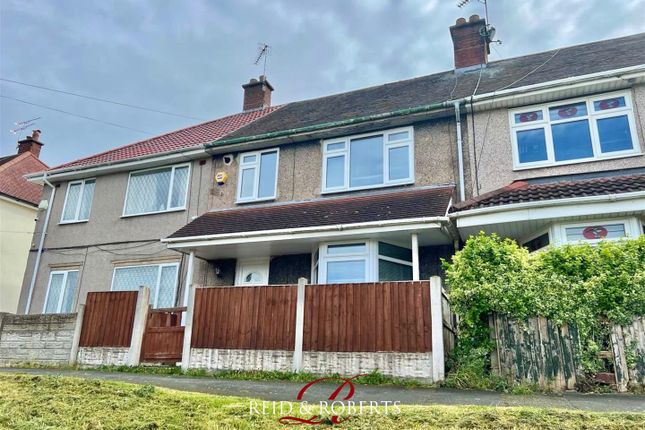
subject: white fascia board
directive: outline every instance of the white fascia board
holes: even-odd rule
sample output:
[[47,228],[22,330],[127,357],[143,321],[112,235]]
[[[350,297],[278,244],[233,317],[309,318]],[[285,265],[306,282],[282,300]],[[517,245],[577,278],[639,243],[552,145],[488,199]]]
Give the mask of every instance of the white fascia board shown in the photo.
[[272,241],[340,237],[351,235],[365,234],[367,235],[376,233],[438,229],[449,222],[448,217],[427,217],[419,218],[385,221],[350,224],[342,224],[291,229],[267,230],[252,232],[245,232],[216,235],[210,235],[175,238],[165,238],[161,240],[171,248],[188,248],[219,245],[225,245],[254,242],[268,242]]
[[[200,158],[209,156],[203,147],[195,149],[176,151],[160,154],[154,154],[121,161],[110,162],[89,166],[80,166],[47,171],[47,179],[51,181],[57,181],[81,178],[91,176],[95,176],[120,171],[129,171],[149,167],[159,166],[173,163],[184,162]],[[36,174],[25,176],[28,181],[36,183],[43,183],[43,171]]]
[[[481,106],[493,101],[498,102],[503,101],[507,99],[511,100],[518,97],[519,95],[523,96],[537,94],[541,92],[547,92],[554,91],[562,87],[570,88],[592,84],[599,84],[618,80],[625,81],[628,86],[628,80],[642,81],[645,76],[645,65],[638,65],[619,69],[615,69],[592,74],[582,75],[514,88],[490,92],[472,96],[473,106]],[[472,99],[468,96],[465,100],[469,101]]]
[[451,214],[451,218],[456,219],[457,228],[514,222],[550,219],[574,216],[597,215],[604,215],[612,213],[631,212],[640,210],[645,212],[645,191],[638,192],[562,199],[547,201],[540,201],[481,208]]

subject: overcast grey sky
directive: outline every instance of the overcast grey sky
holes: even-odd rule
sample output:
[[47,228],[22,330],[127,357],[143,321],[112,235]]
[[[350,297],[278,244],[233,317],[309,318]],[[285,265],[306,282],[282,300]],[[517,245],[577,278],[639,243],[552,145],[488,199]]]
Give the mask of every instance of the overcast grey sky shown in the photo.
[[[452,46],[448,29],[458,17],[483,12],[483,6],[475,0],[461,10],[456,7],[457,0],[194,0],[186,1],[138,0],[126,1],[90,0],[60,1],[0,0],[0,77],[208,119],[241,111],[242,84],[261,73],[262,68],[252,64],[260,41],[272,45],[267,74],[274,87],[273,104],[311,98],[436,72],[452,68]],[[503,43],[492,51],[492,61],[569,45],[645,32],[645,0],[489,0],[490,19]],[[148,135],[58,113],[3,98],[0,102],[0,155],[13,153],[17,137],[9,132],[15,122],[42,116],[37,124],[46,145],[41,158],[51,166],[142,139]],[[1,94],[158,134],[199,122],[195,120],[161,115],[1,82]]]

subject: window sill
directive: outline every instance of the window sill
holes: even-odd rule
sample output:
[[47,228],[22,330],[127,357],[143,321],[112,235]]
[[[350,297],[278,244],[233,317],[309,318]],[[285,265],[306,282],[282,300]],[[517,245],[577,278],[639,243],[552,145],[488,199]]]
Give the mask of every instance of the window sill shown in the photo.
[[389,188],[406,185],[414,185],[414,179],[403,182],[398,182],[394,183],[377,185],[373,186],[367,186],[352,188],[341,189],[325,190],[321,190],[321,195],[333,194],[354,192],[355,191],[369,190],[373,190],[385,188]]
[[89,218],[88,220],[82,220],[66,221],[62,221],[58,223],[58,225],[62,225],[79,224],[87,223],[89,222]]
[[595,158],[589,158],[574,160],[569,160],[558,162],[549,163],[543,164],[538,164],[523,166],[519,166],[515,165],[512,171],[520,171],[534,169],[540,169],[552,167],[556,167],[565,165],[569,165],[585,163],[593,163],[597,162],[642,156],[644,154],[641,152],[632,152],[628,154],[623,154],[612,156],[601,157]]
[[234,203],[237,205],[243,205],[262,202],[267,202],[276,200],[276,199],[275,195],[274,197],[270,197],[266,198],[249,200],[238,200]]
[[184,208],[179,208],[168,210],[159,211],[136,214],[133,214],[123,215],[119,218],[128,218],[144,216],[161,214],[179,212],[184,211],[186,210],[185,206]]

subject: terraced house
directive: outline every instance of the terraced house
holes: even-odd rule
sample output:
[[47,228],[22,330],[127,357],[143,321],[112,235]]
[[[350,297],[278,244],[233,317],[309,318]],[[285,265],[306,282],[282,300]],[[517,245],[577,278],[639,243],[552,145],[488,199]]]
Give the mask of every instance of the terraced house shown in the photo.
[[534,250],[552,244],[642,235],[645,216],[645,158],[643,154],[645,118],[645,33],[492,62],[488,62],[489,26],[475,15],[450,27],[456,68],[443,72],[325,97],[271,106],[272,86],[264,75],[244,85],[243,112],[58,166],[29,178],[44,185],[49,209],[39,217],[36,236],[21,294],[20,310],[26,313],[72,312],[89,291],[137,289],[141,284],[151,288],[151,306],[160,308],[185,305],[189,285],[241,285],[292,284],[302,277],[319,284],[350,283],[426,279],[441,272],[440,259],[449,257],[468,236],[482,230],[512,237]]

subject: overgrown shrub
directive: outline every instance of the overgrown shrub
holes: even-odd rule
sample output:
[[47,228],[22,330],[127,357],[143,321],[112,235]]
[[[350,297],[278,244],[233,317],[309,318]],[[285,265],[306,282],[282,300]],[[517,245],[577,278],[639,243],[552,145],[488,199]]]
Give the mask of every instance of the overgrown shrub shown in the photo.
[[456,364],[472,357],[474,350],[491,352],[493,347],[489,339],[488,316],[492,313],[503,313],[520,320],[535,316],[544,316],[559,324],[577,325],[581,346],[578,358],[584,371],[590,373],[599,371],[601,364],[595,356],[600,348],[596,340],[606,334],[612,324],[627,324],[636,316],[645,315],[645,235],[633,240],[615,241],[604,241],[595,246],[589,244],[554,247],[532,254],[512,240],[481,233],[467,241],[463,249],[454,254],[451,262],[443,262],[453,310],[460,316],[460,323]]

